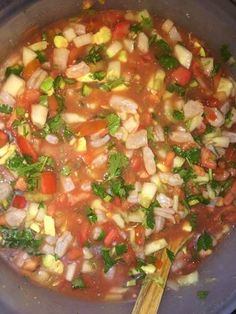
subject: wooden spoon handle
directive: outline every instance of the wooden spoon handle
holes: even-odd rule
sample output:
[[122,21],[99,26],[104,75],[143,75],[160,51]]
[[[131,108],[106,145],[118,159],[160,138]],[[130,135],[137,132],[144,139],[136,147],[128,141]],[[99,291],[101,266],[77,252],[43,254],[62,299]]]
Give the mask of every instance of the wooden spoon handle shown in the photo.
[[[135,305],[133,309],[132,314],[156,314],[160,305],[163,294],[168,276],[171,267],[171,263],[169,257],[168,258],[165,248],[157,256],[158,259],[161,260],[162,264],[160,271],[150,275],[145,279],[138,297]],[[175,255],[179,250],[186,242],[191,236],[190,232],[184,237],[178,237],[172,242],[174,243],[169,243],[169,248]]]

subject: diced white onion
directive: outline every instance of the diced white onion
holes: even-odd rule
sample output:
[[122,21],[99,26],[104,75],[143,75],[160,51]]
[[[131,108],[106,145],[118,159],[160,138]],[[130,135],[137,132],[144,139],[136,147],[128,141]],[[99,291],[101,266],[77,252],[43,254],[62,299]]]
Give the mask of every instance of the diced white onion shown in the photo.
[[129,53],[132,53],[134,50],[134,41],[129,39],[124,39],[124,40],[123,42],[126,49]]
[[159,176],[162,183],[167,184],[173,186],[181,186],[183,184],[183,180],[180,176],[179,174],[165,173],[161,173],[160,171]]
[[59,258],[60,258],[65,255],[73,239],[72,235],[69,231],[65,231],[58,239],[56,243],[55,252]]
[[43,128],[46,122],[49,109],[46,107],[39,104],[37,105],[32,105],[31,108],[31,119],[33,124],[39,128]]
[[229,138],[230,143],[236,143],[236,133],[234,132],[223,131],[222,134],[224,136]]
[[7,224],[12,227],[19,227],[23,222],[26,216],[26,212],[24,210],[20,209],[11,208],[6,212],[5,216]]
[[141,31],[138,35],[137,40],[137,46],[139,50],[143,53],[147,53],[149,49],[149,42],[148,38],[146,34],[142,32]]
[[101,154],[97,156],[92,162],[92,166],[96,168],[97,168],[103,165],[107,160],[107,154]]
[[10,184],[6,182],[0,182],[0,201],[2,201],[8,198],[12,192],[12,188]]
[[169,32],[169,35],[170,39],[174,42],[178,42],[182,41],[182,38],[180,34],[175,26],[173,26]]
[[16,74],[11,74],[7,79],[4,84],[2,88],[2,91],[9,94],[13,97],[15,97],[24,89],[25,85],[25,81],[21,78],[15,75]]
[[69,42],[73,41],[74,38],[76,38],[76,34],[73,28],[72,27],[68,27],[70,28],[67,28],[63,30],[63,34],[67,41]]
[[182,65],[186,68],[189,69],[191,65],[192,59],[192,53],[187,49],[181,45],[180,44],[176,44],[174,48],[174,52],[176,57],[180,63]]
[[194,140],[190,132],[180,131],[174,131],[169,134],[169,139],[170,137],[171,141],[178,143],[185,143],[194,142]]
[[55,67],[62,71],[66,69],[69,56],[70,52],[68,49],[64,48],[54,48],[53,55],[53,62]]
[[126,148],[129,149],[137,149],[146,146],[148,143],[147,135],[147,131],[143,129],[133,134],[129,134],[127,139],[126,142]]
[[75,188],[75,186],[73,180],[69,177],[61,177],[61,179],[64,191],[66,192],[70,192],[74,190]]
[[73,65],[68,68],[67,68],[66,72],[66,76],[70,78],[75,78],[75,79],[85,75],[89,73],[90,71],[90,67],[83,61],[80,62],[80,63]]
[[156,172],[156,168],[155,157],[151,149],[147,146],[143,147],[143,157],[145,168],[148,174],[150,175],[154,175]]
[[48,75],[47,72],[39,68],[33,73],[27,82],[27,87],[31,89],[37,89],[39,88],[41,84],[45,79]]
[[86,29],[85,25],[81,24],[74,24],[73,26],[77,35],[81,35],[86,33]]
[[196,101],[192,100],[190,100],[186,103],[185,103],[183,108],[184,112],[184,116],[186,120],[190,119],[198,115],[202,115],[203,113],[203,106],[201,102],[197,100]]
[[69,124],[77,123],[86,121],[86,118],[76,113],[71,112],[67,112],[63,114],[62,113],[62,117],[65,122]]
[[134,118],[133,116],[128,119],[129,120],[124,121],[123,125],[128,132],[128,133],[132,133],[136,131],[137,131],[137,130],[139,126],[139,121],[136,120],[135,117]]
[[14,106],[16,101],[15,100],[9,93],[2,91],[0,93],[0,102],[9,106],[12,107]]
[[97,148],[105,145],[110,141],[110,137],[109,135],[105,135],[104,137],[96,139],[92,141],[91,142],[91,146]]
[[167,19],[162,25],[162,27],[161,27],[164,32],[169,33],[171,29],[174,25],[173,21],[172,21],[169,19]]
[[71,282],[73,279],[76,271],[77,265],[74,261],[73,263],[67,265],[66,273],[65,276],[66,280]]
[[162,193],[158,194],[158,196],[157,194],[156,199],[159,203],[161,207],[166,208],[171,208],[173,205],[173,200],[169,197]]
[[110,102],[110,106],[116,110],[121,111],[128,112],[126,113],[131,113],[135,114],[137,110],[138,106],[136,102],[129,98],[126,98],[122,96],[114,95],[110,98],[109,104]]
[[78,48],[92,43],[92,41],[93,37],[91,33],[86,33],[88,34],[84,34],[77,37],[73,39],[73,41],[76,47]]
[[45,139],[46,139],[47,142],[54,145],[58,144],[59,140],[57,136],[50,134],[48,134]]

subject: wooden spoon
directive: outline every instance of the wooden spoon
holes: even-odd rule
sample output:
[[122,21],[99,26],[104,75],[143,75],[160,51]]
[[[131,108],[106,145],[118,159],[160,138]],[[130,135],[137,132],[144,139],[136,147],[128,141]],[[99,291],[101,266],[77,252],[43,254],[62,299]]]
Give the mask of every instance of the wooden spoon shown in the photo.
[[[157,257],[161,262],[161,268],[155,273],[147,276],[143,283],[142,287],[133,309],[132,314],[157,314],[158,309],[160,305],[163,294],[171,266],[171,262],[166,252],[166,249],[164,249],[158,253]],[[181,229],[178,228],[176,234],[175,238],[170,240],[168,244],[168,249],[176,255],[178,252],[184,245],[192,236],[191,227],[188,222],[185,221],[179,226]]]

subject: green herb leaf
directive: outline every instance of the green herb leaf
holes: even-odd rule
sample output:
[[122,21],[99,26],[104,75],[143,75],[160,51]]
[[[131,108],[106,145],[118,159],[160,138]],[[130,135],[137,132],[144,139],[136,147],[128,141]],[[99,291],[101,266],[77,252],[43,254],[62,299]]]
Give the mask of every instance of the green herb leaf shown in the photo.
[[100,84],[100,89],[102,89],[104,91],[109,92],[113,90],[115,88],[125,83],[125,82],[124,78],[118,78],[118,79],[111,81],[109,81],[101,85]]
[[102,71],[97,71],[95,72],[90,74],[90,76],[92,80],[96,80],[100,81],[104,79],[106,76],[106,72]]
[[[174,57],[167,54],[161,56],[158,58],[157,56],[157,60],[160,64],[165,70],[171,70],[177,67],[179,64],[178,60]],[[174,85],[173,83],[172,85]]]
[[118,256],[122,255],[128,251],[128,247],[127,244],[119,244],[115,246],[115,251]]
[[120,126],[121,122],[121,118],[117,115],[114,113],[112,113],[106,116],[106,120],[108,121],[108,129],[110,134],[113,135],[116,133]]
[[184,120],[184,113],[182,111],[174,110],[173,113],[173,118],[178,121],[180,121]]
[[116,263],[116,261],[111,258],[110,254],[109,249],[105,248],[102,248],[101,253],[104,263],[104,272],[107,273],[111,267],[112,268]]
[[10,248],[26,250],[28,254],[33,255],[38,255],[39,253],[39,248],[41,244],[42,240],[39,238],[37,238],[35,233],[30,229],[24,229],[20,230],[15,228],[9,228],[5,226],[1,226],[0,229],[0,234],[2,239],[0,242],[0,246],[6,248]]
[[130,191],[134,190],[134,186],[132,185],[127,185],[123,179],[124,178],[117,178],[112,180],[108,183],[110,183],[110,187],[113,194],[114,195],[122,199],[126,199],[128,196]]
[[102,230],[99,235],[97,239],[96,240],[98,241],[102,241],[105,237],[105,232]]
[[166,248],[166,253],[171,263],[173,263],[174,259],[175,259],[175,255],[170,249]]
[[102,184],[97,183],[93,182],[95,183],[92,183],[92,189],[95,194],[105,201],[108,202],[112,200],[112,196],[106,192],[106,190]]
[[97,216],[92,208],[88,208],[87,211],[87,217],[90,223],[96,223],[97,221]]
[[160,207],[160,206],[159,202],[155,201],[147,208],[143,208],[141,209],[145,212],[146,220],[146,226],[151,229],[154,229],[155,227],[155,223],[154,208],[156,207]]
[[149,17],[147,17],[141,16],[142,20],[141,23],[141,27],[144,29],[148,29],[146,30],[153,28],[153,22],[151,18]]
[[186,88],[176,83],[172,84],[171,84],[167,86],[167,90],[171,93],[176,93],[180,95],[181,97],[185,96],[186,90]]
[[73,279],[72,284],[72,288],[75,289],[79,289],[77,288],[81,289],[86,288],[86,284],[85,283],[81,277],[80,277]]
[[231,57],[232,57],[232,53],[229,50],[229,46],[225,44],[223,45],[222,46],[220,50],[221,57],[224,62],[228,62]]
[[40,51],[35,51],[35,52],[37,55],[37,59],[38,59],[40,63],[45,63],[47,61],[46,54],[45,56],[44,52]]
[[142,30],[142,26],[141,23],[134,23],[136,24],[132,24],[130,27],[130,31],[137,34],[139,32]]
[[81,87],[81,92],[82,96],[86,97],[90,95],[92,91],[92,88],[87,85],[88,84],[83,84],[82,89]]
[[212,249],[213,245],[213,241],[211,236],[205,231],[205,232],[201,234],[202,235],[198,238],[197,245],[197,250],[200,251],[202,250],[207,251],[208,249]]
[[90,49],[88,54],[85,58],[85,62],[87,63],[91,63],[95,64],[103,59],[102,53],[104,49],[104,45],[96,45]]
[[65,166],[63,166],[63,167],[60,173],[62,174],[60,175],[67,177],[65,176],[69,176],[71,173],[71,168],[67,165]]
[[129,163],[129,159],[123,154],[119,152],[115,152],[110,155],[108,161],[108,175],[109,179],[116,177],[121,175],[122,170],[127,167]]
[[19,65],[14,65],[16,66],[7,67],[5,73],[6,78],[10,76],[12,74],[17,75],[15,76],[20,76],[23,70],[23,66]]
[[193,230],[196,230],[197,226],[197,214],[192,212],[187,216],[187,218]]
[[152,45],[157,45],[163,55],[164,54],[169,55],[171,53],[171,49],[169,45],[165,40],[161,39],[157,39],[157,35],[152,35],[149,41],[149,44]]
[[14,109],[10,106],[6,104],[0,104],[0,113],[9,114],[11,114],[13,110]]
[[197,176],[193,170],[192,168],[188,168],[178,167],[179,168],[174,168],[174,173],[178,173],[182,179],[183,179],[185,183],[189,181],[191,179],[193,179],[197,177]]
[[147,134],[148,142],[153,143],[151,144],[156,143],[155,135],[154,134],[154,130],[153,126],[149,126],[147,129]]
[[199,163],[201,155],[201,150],[199,148],[195,147],[191,148],[187,150],[182,150],[179,146],[175,145],[173,145],[173,150],[176,154],[177,155],[181,157],[186,158],[191,164],[195,164]]
[[203,290],[199,290],[198,292],[197,290],[197,295],[200,300],[204,300],[208,297],[209,293],[209,291]]

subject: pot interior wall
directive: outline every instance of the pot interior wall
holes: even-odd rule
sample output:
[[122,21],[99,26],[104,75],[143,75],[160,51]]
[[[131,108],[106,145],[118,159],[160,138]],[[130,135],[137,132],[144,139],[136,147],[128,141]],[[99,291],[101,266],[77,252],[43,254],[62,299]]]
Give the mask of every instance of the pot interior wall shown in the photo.
[[[200,269],[200,282],[194,287],[183,289],[177,292],[167,292],[162,303],[160,313],[164,314],[173,313],[215,313],[228,314],[236,305],[236,269],[232,261],[236,260],[236,231],[217,249],[216,254],[208,259]],[[217,49],[222,43],[231,43],[232,51],[236,54],[235,34],[236,24],[236,9],[230,2],[219,0],[212,1],[208,0],[147,0],[141,1],[131,0],[127,1],[117,0],[108,0],[103,8],[137,9],[145,8],[158,15],[171,18],[178,24],[193,32],[208,42],[213,49]],[[50,291],[35,286],[11,270],[4,262],[0,260],[1,275],[0,282],[1,291],[0,298],[1,314],[39,314],[43,313],[52,314],[76,313],[85,314],[93,313],[100,314],[127,314],[131,312],[132,304],[125,303],[115,304],[90,304],[62,296]],[[80,8],[81,1],[75,0],[49,0],[33,1],[19,0],[7,5],[0,13],[0,39],[1,43],[0,60],[17,44],[22,33],[31,27],[36,25],[41,26],[63,17],[76,15]],[[208,301],[201,301],[195,295],[198,290],[210,290]],[[1,6],[10,1],[1,1]]]

